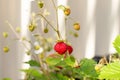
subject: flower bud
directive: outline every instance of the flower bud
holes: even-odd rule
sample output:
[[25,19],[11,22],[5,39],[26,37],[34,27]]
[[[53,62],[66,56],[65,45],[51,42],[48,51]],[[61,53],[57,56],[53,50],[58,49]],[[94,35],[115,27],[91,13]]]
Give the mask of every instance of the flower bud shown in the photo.
[[5,46],[3,49],[3,50],[5,53],[9,52],[9,47]]
[[67,16],[69,16],[71,12],[70,8],[65,8],[64,10],[64,14]]
[[8,37],[8,33],[7,32],[3,32],[3,37],[6,38]]
[[79,23],[75,23],[73,26],[75,30],[80,30],[80,24]]
[[44,4],[44,3],[40,1],[39,3],[38,1],[38,4],[39,8],[43,8]]

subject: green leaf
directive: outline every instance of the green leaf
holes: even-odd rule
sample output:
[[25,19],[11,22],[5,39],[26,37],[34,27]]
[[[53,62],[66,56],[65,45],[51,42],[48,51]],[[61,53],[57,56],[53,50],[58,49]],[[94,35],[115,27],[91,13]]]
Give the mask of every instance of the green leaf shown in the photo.
[[57,73],[50,73],[50,77],[49,75],[50,80],[70,80],[68,77],[63,75],[64,74],[59,73],[55,74]]
[[113,43],[113,45],[117,52],[120,54],[120,35],[118,35],[115,39]]
[[63,56],[58,54],[53,54],[51,55],[46,58],[46,62],[50,65],[55,65],[59,63],[59,62],[63,60]]
[[112,79],[117,80],[119,79],[120,80],[120,62],[113,62],[115,63],[111,63],[106,66],[104,66],[101,70],[99,77],[101,79],[109,79],[114,80]]
[[30,65],[31,66],[35,66],[40,67],[40,63],[34,60],[29,60],[28,62],[24,62]]
[[41,72],[40,74],[39,70],[32,68],[28,68],[30,69],[24,69],[20,70],[28,74],[29,75],[33,76],[34,77],[41,77]]
[[72,67],[74,67],[76,62],[75,58],[72,56],[68,56],[65,60],[66,64]]
[[80,64],[80,68],[77,68],[75,69],[76,73],[77,73],[81,76],[83,76],[95,78],[98,76],[97,72],[95,70],[95,65],[97,64],[94,60],[90,59],[85,59],[81,60]]
[[[3,78],[2,80],[13,80],[11,78]],[[1,79],[0,80],[1,80]]]

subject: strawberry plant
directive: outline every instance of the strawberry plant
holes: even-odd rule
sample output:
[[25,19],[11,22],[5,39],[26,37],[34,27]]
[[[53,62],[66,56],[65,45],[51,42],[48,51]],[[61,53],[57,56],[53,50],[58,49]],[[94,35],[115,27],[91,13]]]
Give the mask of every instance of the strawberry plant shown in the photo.
[[[118,57],[114,56],[115,55],[110,56],[109,63],[104,56],[98,63],[92,59],[88,59],[84,58],[79,61],[72,55],[74,55],[73,51],[74,49],[70,43],[68,39],[64,39],[59,29],[60,26],[58,20],[58,10],[62,10],[62,13],[63,11],[65,21],[73,18],[70,17],[71,11],[71,10],[68,6],[62,5],[58,5],[57,7],[54,1],[55,0],[50,0],[51,4],[53,4],[55,12],[56,18],[55,24],[51,23],[53,22],[46,17],[51,15],[48,14],[50,13],[46,11],[45,5],[47,5],[48,4],[43,1],[35,0],[36,4],[37,4],[40,11],[33,14],[29,24],[27,27],[29,32],[32,36],[32,38],[36,41],[33,41],[25,36],[20,36],[21,29],[19,28],[14,29],[12,25],[8,22],[7,23],[8,25],[15,34],[17,39],[16,40],[20,41],[24,46],[27,51],[26,52],[27,55],[32,57],[31,59],[23,63],[25,64],[29,64],[30,66],[29,68],[25,69],[21,69],[21,71],[25,73],[25,76],[23,80],[100,80],[104,79],[107,80],[118,80],[120,79],[119,75],[120,75],[120,59],[119,55],[120,51],[120,36],[117,36],[117,37],[113,43],[114,46],[117,52]],[[77,33],[80,29],[80,24],[77,22],[73,22],[73,25],[71,25],[72,29],[75,29],[71,32],[70,32],[73,36],[78,37],[78,33]],[[53,38],[53,35],[49,35],[52,37],[44,36],[42,35],[47,35],[51,30],[49,29],[52,29],[56,35],[56,38]],[[9,46],[6,46],[2,48],[4,52],[7,53],[11,50]],[[8,32],[3,32],[3,36],[6,40],[9,36]],[[5,80],[10,80],[12,79],[6,78],[2,79]],[[31,47],[29,49],[27,46],[28,43]],[[45,27],[40,27],[43,25]],[[67,25],[64,26],[68,27]],[[42,29],[41,30],[41,31],[38,30]],[[38,22],[40,21],[41,23]],[[115,58],[110,58],[113,57]]]

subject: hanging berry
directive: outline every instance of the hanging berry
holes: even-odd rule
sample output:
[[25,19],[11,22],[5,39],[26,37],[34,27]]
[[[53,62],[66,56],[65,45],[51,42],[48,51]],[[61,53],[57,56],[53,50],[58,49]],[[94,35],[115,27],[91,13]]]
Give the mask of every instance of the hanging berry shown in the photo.
[[75,30],[80,30],[80,24],[79,23],[75,23],[73,26]]
[[65,8],[64,10],[64,14],[67,16],[69,16],[71,12],[70,8]]
[[54,49],[57,53],[58,51],[58,54],[62,54],[61,55],[65,53],[67,51],[67,47],[66,43],[62,42],[57,42],[54,47]]

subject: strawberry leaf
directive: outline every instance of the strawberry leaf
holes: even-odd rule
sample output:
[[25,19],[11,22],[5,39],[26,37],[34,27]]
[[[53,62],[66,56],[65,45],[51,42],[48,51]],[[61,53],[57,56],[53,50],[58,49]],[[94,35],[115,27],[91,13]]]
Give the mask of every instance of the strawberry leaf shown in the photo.
[[115,39],[113,43],[113,45],[117,52],[120,54],[120,35],[118,35]]
[[113,62],[115,63],[111,63],[106,66],[104,66],[101,70],[99,77],[101,79],[107,79],[114,80],[112,79],[116,80],[120,80],[120,62]]
[[30,61],[24,63],[31,65],[29,66],[35,66],[40,67],[40,63],[34,60],[28,60]]

